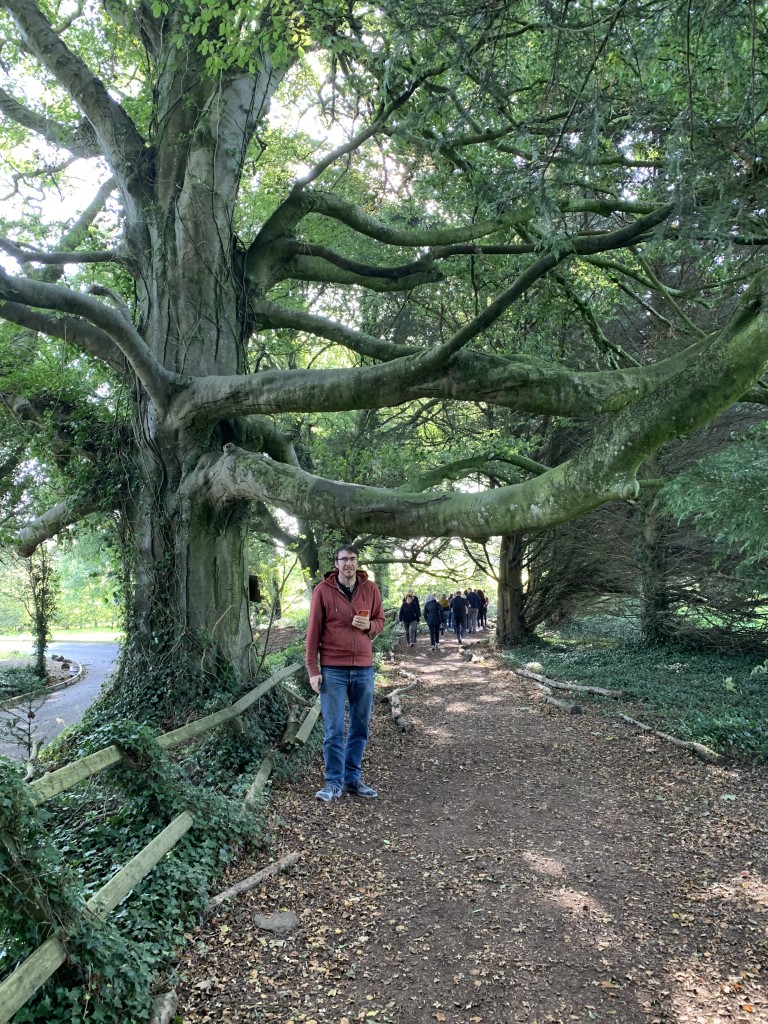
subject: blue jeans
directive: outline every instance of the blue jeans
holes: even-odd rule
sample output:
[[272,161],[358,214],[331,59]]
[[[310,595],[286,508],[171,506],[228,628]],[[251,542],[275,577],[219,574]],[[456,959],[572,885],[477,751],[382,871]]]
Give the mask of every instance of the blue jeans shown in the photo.
[[[341,785],[360,780],[363,754],[367,740],[374,695],[374,667],[347,668],[333,667],[321,667],[322,679],[320,698],[324,727],[323,751],[326,783]],[[349,725],[345,740],[345,706],[349,703]]]

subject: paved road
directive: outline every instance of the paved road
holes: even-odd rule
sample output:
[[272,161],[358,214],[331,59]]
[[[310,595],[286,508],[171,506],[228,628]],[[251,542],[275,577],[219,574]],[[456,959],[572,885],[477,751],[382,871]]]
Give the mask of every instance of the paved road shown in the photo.
[[[95,642],[52,643],[47,651],[48,655],[58,654],[82,664],[85,670],[83,678],[66,688],[53,693],[36,715],[36,735],[48,743],[66,727],[79,721],[88,707],[98,695],[105,680],[109,677],[117,657],[118,645],[113,643]],[[15,760],[24,759],[26,755],[24,751],[10,743],[2,736],[0,740],[0,753]],[[0,643],[0,657],[2,657],[2,646]]]

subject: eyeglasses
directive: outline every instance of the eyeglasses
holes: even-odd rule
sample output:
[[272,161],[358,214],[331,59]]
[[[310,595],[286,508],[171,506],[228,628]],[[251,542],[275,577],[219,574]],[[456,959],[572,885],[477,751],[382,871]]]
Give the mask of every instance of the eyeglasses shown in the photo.
[[355,557],[341,557],[336,560],[339,562],[346,562],[353,563],[357,562],[357,558]]

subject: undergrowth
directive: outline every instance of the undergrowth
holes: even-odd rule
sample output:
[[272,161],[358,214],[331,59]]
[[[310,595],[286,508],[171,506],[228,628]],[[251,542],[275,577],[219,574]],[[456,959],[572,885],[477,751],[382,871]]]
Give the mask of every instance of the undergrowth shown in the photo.
[[[316,728],[307,744],[291,754],[275,752],[292,706],[313,699],[303,672],[277,684],[244,714],[193,743],[166,753],[153,742],[158,729],[127,720],[105,722],[105,701],[47,751],[45,766],[48,770],[117,743],[126,760],[37,809],[30,805],[19,769],[0,759],[0,825],[5,837],[0,846],[0,874],[10,881],[18,898],[0,903],[0,976],[5,976],[56,929],[66,936],[68,961],[14,1017],[14,1024],[67,1024],[71,1022],[125,1024],[149,1020],[155,988],[189,933],[200,920],[227,864],[248,850],[266,846],[264,801],[244,813],[242,799],[266,754],[276,760],[270,786],[296,779],[316,755],[323,730]],[[191,810],[196,818],[190,831],[105,921],[89,920],[81,905],[183,810]],[[198,687],[196,717],[222,709],[257,683],[238,687],[226,673],[217,689],[208,677],[206,691]],[[303,659],[303,648],[289,648],[265,659],[259,678],[263,680],[283,666]],[[125,691],[116,695],[115,708],[124,711]]]
[[528,643],[505,653],[505,659],[520,667],[533,660],[541,664],[546,675],[556,680],[626,691],[622,701],[579,694],[578,703],[600,707],[607,715],[622,711],[683,740],[700,742],[727,758],[745,763],[768,764],[768,664],[757,655],[693,651],[672,646],[643,645],[638,627],[631,620],[602,615],[585,617],[536,636]]
[[41,689],[44,684],[32,668],[12,667],[0,667],[0,701],[7,701],[20,694],[25,694],[31,691]]
[[[68,961],[14,1017],[14,1024],[136,1024],[149,1020],[155,990],[174,984],[172,963],[186,936],[199,922],[227,864],[250,849],[267,846],[264,804],[271,787],[296,781],[317,758],[323,728],[315,727],[308,742],[295,751],[277,749],[292,708],[314,699],[303,671],[275,685],[247,712],[196,741],[171,752],[160,749],[154,741],[159,729],[125,717],[145,701],[146,720],[174,725],[175,711],[168,712],[168,694],[187,691],[196,718],[228,706],[248,689],[285,666],[304,660],[303,642],[264,657],[257,680],[241,686],[231,673],[196,672],[190,682],[188,662],[160,658],[153,670],[147,652],[139,652],[140,675],[128,661],[123,663],[124,685],[103,696],[77,725],[67,730],[44,753],[47,771],[115,744],[123,750],[124,761],[39,808],[32,807],[19,769],[0,759],[0,876],[11,881],[16,898],[0,903],[0,976],[6,976],[55,930],[66,937]],[[185,809],[196,815],[191,830],[105,921],[83,915],[83,903]],[[243,797],[267,753],[275,764],[261,803],[244,813]],[[375,645],[376,653],[387,650],[389,627]]]

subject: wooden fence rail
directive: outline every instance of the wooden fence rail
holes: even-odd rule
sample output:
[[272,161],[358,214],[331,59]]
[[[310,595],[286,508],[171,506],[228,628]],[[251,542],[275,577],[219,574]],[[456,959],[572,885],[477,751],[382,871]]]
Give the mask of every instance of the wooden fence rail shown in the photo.
[[[191,811],[184,811],[135,856],[84,904],[85,912],[101,918],[106,917],[183,837],[193,824],[195,817]],[[22,963],[0,985],[0,1024],[6,1024],[11,1018],[51,976],[67,958],[66,947],[61,938],[54,934]],[[298,663],[282,669],[227,708],[157,737],[156,742],[162,749],[170,749],[200,736],[218,726],[239,716],[280,681],[298,672],[304,665]],[[72,787],[123,759],[123,754],[117,746],[110,746],[70,764],[31,783],[28,788],[31,801],[38,804]],[[245,799],[245,808],[251,807],[266,784],[274,764],[273,756],[267,755],[261,765]],[[312,703],[294,742],[297,746],[306,742],[317,720],[320,711],[319,698]]]
[[[29,787],[32,803],[39,804],[75,786],[86,779],[121,761],[124,755],[117,746],[112,745],[69,764],[31,783]],[[218,726],[239,716],[280,681],[296,673],[303,667],[302,663],[297,663],[280,670],[228,707],[173,731],[157,737],[156,742],[162,749],[170,749],[200,736]]]
[[[175,819],[85,903],[85,909],[99,918],[106,917],[156,865],[190,828],[195,816],[186,810]],[[64,942],[58,936],[52,936],[25,961],[17,967],[13,973],[0,987],[0,1020],[5,1024],[27,1001],[37,990],[66,960],[67,954]]]

